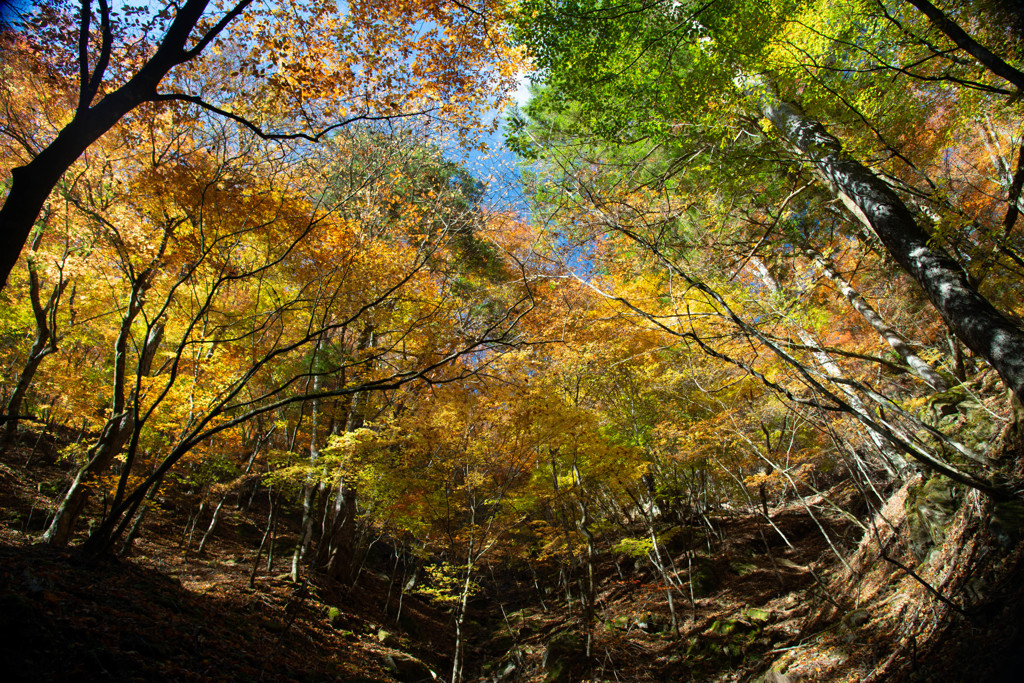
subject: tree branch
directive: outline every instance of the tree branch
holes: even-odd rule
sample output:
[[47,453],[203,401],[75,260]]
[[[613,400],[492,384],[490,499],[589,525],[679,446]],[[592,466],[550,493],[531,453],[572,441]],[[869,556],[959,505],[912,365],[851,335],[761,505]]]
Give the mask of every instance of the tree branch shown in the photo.
[[1024,73],[1013,67],[969,36],[962,28],[928,0],[906,0],[927,16],[933,25],[953,41],[956,45],[970,54],[980,63],[991,72],[1009,82],[1017,88],[1018,94],[1024,93]]
[[423,116],[435,111],[436,107],[407,113],[383,115],[362,114],[344,119],[315,133],[282,133],[268,132],[255,123],[240,115],[226,110],[204,100],[199,96],[180,93],[157,94],[148,100],[154,102],[186,102],[197,106],[219,116],[232,120],[241,125],[260,138],[266,140],[305,140],[311,142],[319,142],[327,135],[334,131],[359,121],[388,121]]

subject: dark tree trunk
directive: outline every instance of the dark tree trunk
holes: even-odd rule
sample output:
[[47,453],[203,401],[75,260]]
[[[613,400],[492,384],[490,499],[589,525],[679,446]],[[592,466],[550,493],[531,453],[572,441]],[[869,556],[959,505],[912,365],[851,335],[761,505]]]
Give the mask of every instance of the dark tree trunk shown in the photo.
[[[39,277],[34,259],[29,258],[27,264],[29,275],[30,299],[36,326],[36,336],[26,362],[7,404],[6,412],[8,416],[3,439],[4,444],[12,441],[17,431],[22,404],[39,366],[44,358],[58,350],[57,319],[56,315],[60,300],[70,281],[64,278],[63,272],[58,281],[53,287],[46,303],[42,303]],[[42,237],[42,230],[38,230],[33,240],[32,246],[33,252],[38,250]]]
[[[194,58],[198,53],[195,48],[187,49],[190,36],[206,10],[210,0],[187,0],[175,11],[175,17],[153,55],[128,81],[92,106],[92,100],[99,91],[106,64],[102,56],[90,75],[88,63],[79,65],[89,77],[89,84],[83,84],[76,113],[72,119],[44,149],[25,166],[12,169],[10,190],[0,211],[0,290],[4,287],[47,197],[70,166],[95,142],[141,103],[157,98],[157,86],[171,69]],[[244,0],[233,7],[219,24],[207,35],[211,38],[248,5],[249,0]],[[105,36],[101,51],[109,56],[112,38]]]
[[990,71],[1014,85],[1018,91],[1024,91],[1024,73],[1008,64],[1002,59],[976,41],[937,7],[927,0],[906,0],[929,18],[932,24],[942,32],[960,48],[972,55],[977,61]]

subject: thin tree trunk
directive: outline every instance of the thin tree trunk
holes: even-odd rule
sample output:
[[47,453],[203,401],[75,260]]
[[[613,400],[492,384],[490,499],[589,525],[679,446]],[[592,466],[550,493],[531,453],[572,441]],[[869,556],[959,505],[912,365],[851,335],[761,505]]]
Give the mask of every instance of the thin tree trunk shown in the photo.
[[[303,559],[307,557],[313,534],[313,518],[314,502],[323,488],[323,484],[313,479],[312,471],[303,488],[303,514],[299,539],[293,554],[291,573],[292,580],[298,582],[299,566]],[[311,408],[310,463],[311,470],[315,468],[320,455],[318,438],[319,418],[319,399],[313,399]],[[313,367],[313,391],[317,392],[320,388],[320,376]],[[315,367],[320,346],[319,341],[315,348],[312,362]]]
[[[263,550],[266,545],[276,521],[278,504],[276,499],[280,496],[275,496],[273,488],[271,486],[268,490],[269,509],[267,525],[253,562],[249,578],[249,587],[253,588]],[[271,558],[272,556],[272,547],[273,543],[271,540]]]
[[[203,554],[207,542],[216,528],[220,518],[220,514],[231,491],[226,491],[221,497],[212,515],[210,523],[199,544],[197,550],[197,554]],[[246,466],[241,477],[247,476],[251,470],[256,457],[262,446],[274,431],[274,427],[267,434],[258,436]]]
[[185,548],[184,553],[186,558],[188,557],[192,542],[196,526],[201,515],[206,506],[205,493],[203,493],[195,514],[187,521],[184,535],[185,539]]
[[[452,683],[461,683],[464,664],[464,625],[467,606],[472,584],[472,560],[468,558],[458,604],[455,622],[455,648],[452,675]],[[468,555],[472,558],[473,548],[471,542]]]
[[[4,443],[11,443],[17,431],[22,404],[36,372],[43,359],[57,351],[56,314],[60,299],[70,281],[62,278],[54,286],[45,305],[41,302],[39,279],[34,260],[30,258],[28,262],[30,293],[30,298],[36,325],[36,335],[24,366],[6,406],[7,420],[3,439]],[[41,230],[33,242],[33,251],[37,250],[42,233]]]
[[[327,529],[322,536],[317,552],[317,564],[326,570],[327,575],[346,585],[353,585],[358,574],[355,560],[357,541],[358,492],[349,473],[341,472],[329,524],[325,522]],[[365,392],[357,392],[351,398],[344,428],[346,434],[362,428],[364,421]],[[356,343],[356,352],[363,352],[374,344],[374,327],[368,324],[361,332]]]
[[[821,349],[820,343],[812,334],[797,323],[794,330],[803,344],[812,350],[812,356],[828,377],[841,380],[845,377],[843,371],[829,355]],[[905,466],[884,435],[869,429],[868,436],[883,456],[880,463],[887,471],[891,478],[896,479],[899,471]],[[781,287],[764,262],[759,257],[755,256],[749,260],[765,286],[773,295],[779,296]],[[852,408],[862,414],[870,413],[858,394],[843,382],[836,383]]]
[[915,374],[923,380],[937,392],[949,390],[949,383],[927,363],[918,356],[903,337],[882,318],[880,314],[841,276],[824,256],[806,244],[802,248],[804,252],[832,281],[854,308],[907,364]]
[[146,497],[146,502],[144,502],[135,516],[134,520],[121,548],[120,554],[124,556],[129,553],[135,540],[138,536],[142,528],[142,524],[152,502],[158,494],[162,480],[153,485]]
[[312,512],[314,505],[314,499],[319,489],[318,485],[313,482],[307,482],[303,488],[302,505],[303,513],[299,536],[293,552],[290,574],[293,582],[297,582],[299,577],[299,569],[308,548],[312,534]]
[[652,562],[664,581],[665,587],[665,593],[669,609],[672,628],[674,633],[678,636],[679,632],[679,624],[672,593],[674,585],[673,577],[669,573],[662,558],[654,526],[653,519],[648,519],[648,530],[652,543],[652,550],[649,554],[649,558]]
[[591,519],[588,506],[583,498],[582,479],[575,457],[572,466],[576,486],[578,491],[577,504],[581,515],[578,527],[586,540],[586,570],[584,592],[584,607],[583,614],[585,630],[585,654],[589,663],[592,656],[593,648],[593,628],[595,613],[596,588],[594,572],[595,545],[593,532],[590,528]]

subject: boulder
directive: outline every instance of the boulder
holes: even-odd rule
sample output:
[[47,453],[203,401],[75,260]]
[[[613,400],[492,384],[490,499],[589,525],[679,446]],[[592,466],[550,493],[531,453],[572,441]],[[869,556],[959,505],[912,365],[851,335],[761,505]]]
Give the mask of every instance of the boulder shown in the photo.
[[662,614],[648,612],[635,621],[638,628],[646,633],[653,634],[665,632],[670,629],[670,620]]
[[384,666],[393,674],[395,678],[403,683],[422,683],[431,682],[437,679],[437,675],[421,660],[403,653],[385,654],[382,658]]
[[918,561],[923,561],[933,547],[939,546],[944,542],[949,524],[957,509],[956,491],[954,483],[945,477],[937,475],[927,480],[923,485],[910,493],[907,498],[907,517],[910,535],[910,547]]
[[544,653],[542,664],[547,673],[545,680],[550,683],[570,681],[572,670],[585,662],[586,656],[584,638],[577,634],[570,632],[562,632],[551,638]]

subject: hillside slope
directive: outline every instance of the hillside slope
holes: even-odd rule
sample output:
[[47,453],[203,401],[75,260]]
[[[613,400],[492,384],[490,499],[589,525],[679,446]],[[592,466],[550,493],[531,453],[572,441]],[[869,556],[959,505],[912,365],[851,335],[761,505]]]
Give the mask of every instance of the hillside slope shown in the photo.
[[[470,606],[467,680],[494,681],[713,681],[842,681],[1013,680],[1020,656],[1024,590],[1020,577],[1022,545],[992,524],[992,507],[971,494],[962,496],[942,542],[920,562],[915,559],[907,500],[924,486],[918,478],[894,493],[884,506],[868,506],[857,492],[837,486],[829,494],[772,509],[768,518],[745,509],[710,518],[706,529],[677,534],[665,547],[679,583],[669,592],[647,558],[606,551],[596,561],[597,601],[588,660],[580,608],[568,609],[556,565],[489,567]],[[203,556],[185,550],[189,517],[181,501],[161,500],[127,557],[89,560],[76,553],[33,544],[62,469],[49,458],[12,448],[3,458],[0,481],[3,509],[0,552],[0,648],[7,680],[125,680],[406,681],[448,679],[454,635],[449,614],[409,593],[399,598],[385,552],[371,553],[354,588],[311,577],[294,584],[287,577],[298,522],[286,519],[270,570],[262,556],[251,588],[249,580],[265,512],[258,505],[229,511]]]

